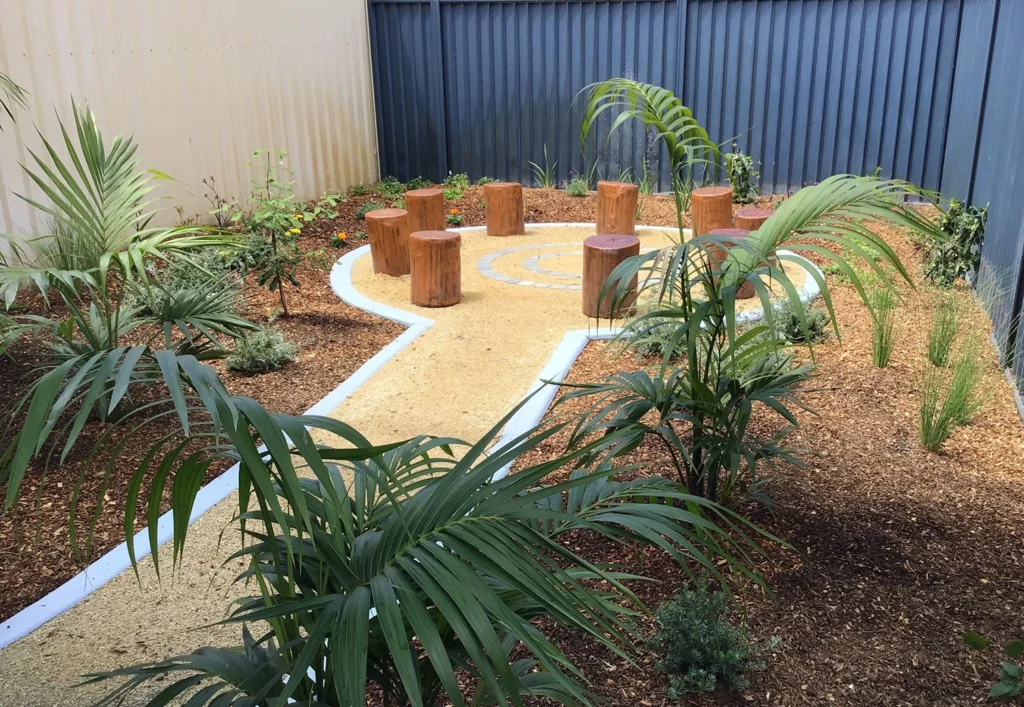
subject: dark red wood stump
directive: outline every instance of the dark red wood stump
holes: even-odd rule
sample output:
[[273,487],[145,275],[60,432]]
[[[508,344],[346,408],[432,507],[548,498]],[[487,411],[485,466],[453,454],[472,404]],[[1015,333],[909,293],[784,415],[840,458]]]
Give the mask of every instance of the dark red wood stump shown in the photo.
[[408,214],[407,210],[387,208],[370,211],[364,216],[370,244],[374,273],[396,276],[409,274],[410,269],[408,243],[410,232],[408,222]]
[[461,299],[461,234],[449,231],[421,231],[410,234],[409,245],[411,270],[410,285],[410,301],[415,305],[425,307],[445,307],[457,304]]
[[749,207],[738,210],[735,214],[735,226],[750,231],[755,231],[759,229],[767,219],[771,217],[775,212],[771,209],[765,209],[754,207]]
[[636,296],[637,278],[633,277],[630,287],[631,294],[612,311],[613,295],[611,291],[607,292],[604,298],[600,298],[602,288],[615,267],[628,258],[639,254],[639,239],[632,235],[602,234],[588,237],[584,243],[583,284],[583,299],[582,310],[585,315],[597,318],[612,319],[627,315],[631,309]]

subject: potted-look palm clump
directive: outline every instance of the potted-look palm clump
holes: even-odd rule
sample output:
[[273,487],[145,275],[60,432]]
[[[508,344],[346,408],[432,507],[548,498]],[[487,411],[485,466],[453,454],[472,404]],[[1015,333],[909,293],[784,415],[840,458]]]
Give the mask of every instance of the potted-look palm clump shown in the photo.
[[[167,175],[139,170],[134,140],[120,137],[107,144],[90,110],[75,107],[73,134],[60,125],[67,158],[60,158],[57,146],[43,139],[47,159],[31,152],[34,165],[24,170],[43,195],[41,199],[23,197],[39,214],[48,228],[43,235],[27,238],[5,237],[12,255],[0,255],[0,295],[6,310],[0,317],[0,332],[5,349],[21,338],[32,337],[44,345],[49,359],[8,411],[10,423],[20,427],[0,459],[0,484],[6,484],[5,511],[16,501],[28,465],[52,441],[54,447],[46,463],[61,463],[76,444],[88,420],[111,421],[130,417],[134,422],[156,413],[157,402],[134,408],[133,394],[141,390],[166,394],[177,410],[183,431],[189,427],[185,407],[195,376],[206,377],[199,361],[224,355],[226,342],[255,327],[236,313],[237,291],[207,272],[187,288],[166,289],[152,279],[154,266],[172,261],[190,263],[190,257],[206,249],[232,246],[235,239],[192,226],[167,228],[150,225],[157,214],[154,181]],[[36,289],[53,307],[42,314],[27,314],[19,309],[19,294]]]
[[[640,299],[649,305],[625,327],[622,336],[628,345],[649,348],[653,334],[663,355],[660,365],[617,374],[599,382],[577,385],[563,400],[585,398],[589,403],[571,437],[570,449],[603,438],[585,457],[585,462],[625,456],[650,437],[664,449],[681,485],[694,495],[730,504],[749,494],[761,499],[758,464],[774,460],[799,461],[783,441],[798,421],[792,409],[800,406],[798,395],[813,373],[810,365],[796,361],[789,346],[797,338],[812,342],[811,322],[786,264],[797,265],[817,285],[836,336],[839,332],[828,287],[819,270],[800,254],[812,255],[831,262],[846,275],[876,319],[875,305],[857,272],[841,253],[846,251],[866,263],[887,289],[893,285],[885,264],[909,283],[909,274],[891,247],[870,228],[874,224],[903,228],[931,239],[943,240],[941,228],[907,204],[907,198],[929,195],[908,182],[838,174],[794,194],[756,231],[735,245],[718,236],[700,235],[687,239],[683,229],[683,207],[695,177],[718,149],[679,99],[666,89],[626,79],[613,79],[590,87],[583,131],[584,138],[605,111],[616,111],[612,131],[634,119],[653,131],[666,150],[675,194],[680,238],[678,245],[629,258],[610,275],[603,296],[611,297],[613,312],[635,298],[631,284],[639,279]],[[759,322],[743,324],[736,311],[737,293],[744,284],[752,285],[766,316]],[[771,438],[756,434],[749,423],[758,408],[781,417],[782,429]],[[778,305],[795,315],[802,337],[780,336],[776,320]]]

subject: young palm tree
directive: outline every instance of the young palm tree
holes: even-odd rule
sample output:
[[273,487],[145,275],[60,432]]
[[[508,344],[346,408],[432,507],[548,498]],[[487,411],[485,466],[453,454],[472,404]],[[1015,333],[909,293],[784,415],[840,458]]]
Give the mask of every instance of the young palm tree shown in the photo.
[[[27,109],[27,92],[7,75],[0,72],[0,107],[7,116],[13,122],[17,122],[12,108]],[[3,126],[0,122],[0,131],[3,131]]]
[[[159,311],[144,312],[124,305],[124,296],[134,289],[156,287],[147,276],[148,265],[174,257],[188,259],[188,254],[202,247],[233,245],[235,239],[199,228],[162,228],[149,225],[156,212],[152,178],[167,178],[159,172],[140,172],[133,139],[117,137],[107,145],[89,109],[74,107],[74,140],[62,122],[61,131],[67,157],[62,160],[55,145],[42,139],[48,160],[30,151],[35,168],[23,167],[46,200],[21,197],[42,215],[50,227],[48,234],[20,241],[7,237],[13,255],[0,257],[0,296],[9,312],[0,320],[0,339],[7,346],[26,334],[38,337],[50,350],[51,360],[9,410],[11,423],[21,427],[0,458],[0,484],[7,484],[4,510],[14,503],[29,464],[54,434],[63,445],[59,455],[46,455],[62,462],[75,444],[88,418],[106,419],[124,414],[133,389],[164,384],[182,411],[198,359],[220,355],[219,334],[233,337],[254,326],[235,314],[234,297],[216,282],[189,292],[167,292]],[[28,316],[9,311],[20,293],[29,287],[59,301],[65,316]],[[187,418],[180,418],[183,429],[189,428]]]
[[[621,655],[630,656],[640,634],[630,618],[645,609],[625,582],[637,578],[610,567],[594,565],[556,540],[573,531],[593,531],[609,543],[644,543],[667,551],[688,571],[697,564],[720,578],[723,566],[759,581],[752,562],[761,552],[749,525],[736,515],[680,491],[676,483],[658,478],[614,483],[610,466],[545,486],[549,474],[587,454],[589,448],[503,476],[510,462],[556,434],[560,427],[528,432],[487,452],[514,411],[472,447],[450,439],[421,438],[377,448],[356,431],[330,418],[269,415],[250,399],[214,397],[226,437],[218,447],[213,430],[194,436],[207,451],[181,461],[174,476],[175,497],[204,471],[211,457],[225,453],[240,460],[239,516],[246,545],[234,555],[249,560],[239,579],[253,581],[260,594],[239,604],[226,622],[254,626],[266,621],[271,629],[255,640],[243,627],[244,645],[234,649],[207,647],[185,656],[92,676],[90,681],[127,678],[102,704],[112,704],[151,679],[170,679],[149,704],[155,706],[193,689],[192,705],[283,705],[286,701],[352,707],[365,704],[368,690],[379,691],[388,705],[432,706],[440,699],[463,707],[467,689],[473,705],[518,704],[529,694],[563,704],[587,705],[592,698],[578,680],[583,676],[532,621],[542,615]],[[317,447],[308,429],[336,434],[347,447]],[[186,537],[187,523],[175,529],[176,553]],[[157,462],[147,459],[137,469],[140,478]],[[125,527],[130,528],[135,508],[129,507]],[[265,442],[265,452],[256,449],[257,436]]]

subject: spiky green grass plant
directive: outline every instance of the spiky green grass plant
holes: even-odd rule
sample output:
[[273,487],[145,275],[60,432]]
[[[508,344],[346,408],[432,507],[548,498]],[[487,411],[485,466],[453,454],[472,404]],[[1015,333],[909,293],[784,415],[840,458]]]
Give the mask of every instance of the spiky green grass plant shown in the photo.
[[880,287],[873,292],[871,298],[874,311],[872,342],[872,357],[873,365],[880,368],[887,367],[895,346],[895,314],[898,304],[897,294],[890,287]]
[[937,451],[957,427],[969,423],[984,402],[980,386],[983,372],[979,358],[981,345],[978,337],[968,337],[950,373],[940,368],[928,366],[922,379],[922,394],[919,418],[919,432],[922,445],[930,451]]
[[955,296],[947,294],[938,297],[928,341],[928,358],[932,365],[939,367],[944,367],[948,365],[950,352],[963,321],[963,310],[958,300]]

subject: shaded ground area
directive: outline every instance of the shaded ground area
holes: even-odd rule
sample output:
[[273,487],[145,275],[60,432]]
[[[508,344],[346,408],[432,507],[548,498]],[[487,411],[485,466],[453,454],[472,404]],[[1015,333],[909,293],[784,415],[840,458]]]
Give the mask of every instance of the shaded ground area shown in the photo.
[[[869,316],[850,286],[838,286],[834,294],[844,340],[816,346],[817,389],[803,398],[817,414],[802,413],[793,444],[808,449],[806,469],[783,464],[765,473],[775,511],[751,505],[742,508],[754,521],[793,544],[793,551],[773,549],[774,564],[762,566],[775,597],[765,598],[755,586],[741,589],[738,616],[760,642],[777,635],[783,640],[744,694],[690,699],[683,704],[844,705],[962,705],[982,703],[994,676],[998,655],[973,652],[962,644],[961,633],[970,630],[991,636],[997,646],[1024,634],[1018,603],[1024,589],[1024,431],[1013,403],[1012,391],[998,369],[993,351],[986,347],[985,407],[972,424],[957,431],[937,455],[919,445],[916,428],[919,388],[934,292],[928,288],[900,287],[905,299],[899,311],[896,353],[889,369],[871,367]],[[649,660],[634,668],[561,634],[562,645],[610,704],[668,704],[663,679]],[[624,561],[630,569],[660,581],[636,586],[639,594],[652,605],[672,597],[685,580],[681,570],[659,553],[622,558],[588,537],[576,539],[592,558]],[[571,380],[589,380],[637,364],[630,355],[616,360],[608,344],[591,343],[572,371]],[[646,444],[629,460],[649,463],[648,473],[672,474],[659,449]],[[906,263],[918,262],[914,250],[899,236],[888,234]],[[563,440],[554,440],[521,464],[557,453]],[[778,422],[764,414],[755,422],[759,434],[771,434]],[[984,333],[985,317],[974,307],[971,322]]]

